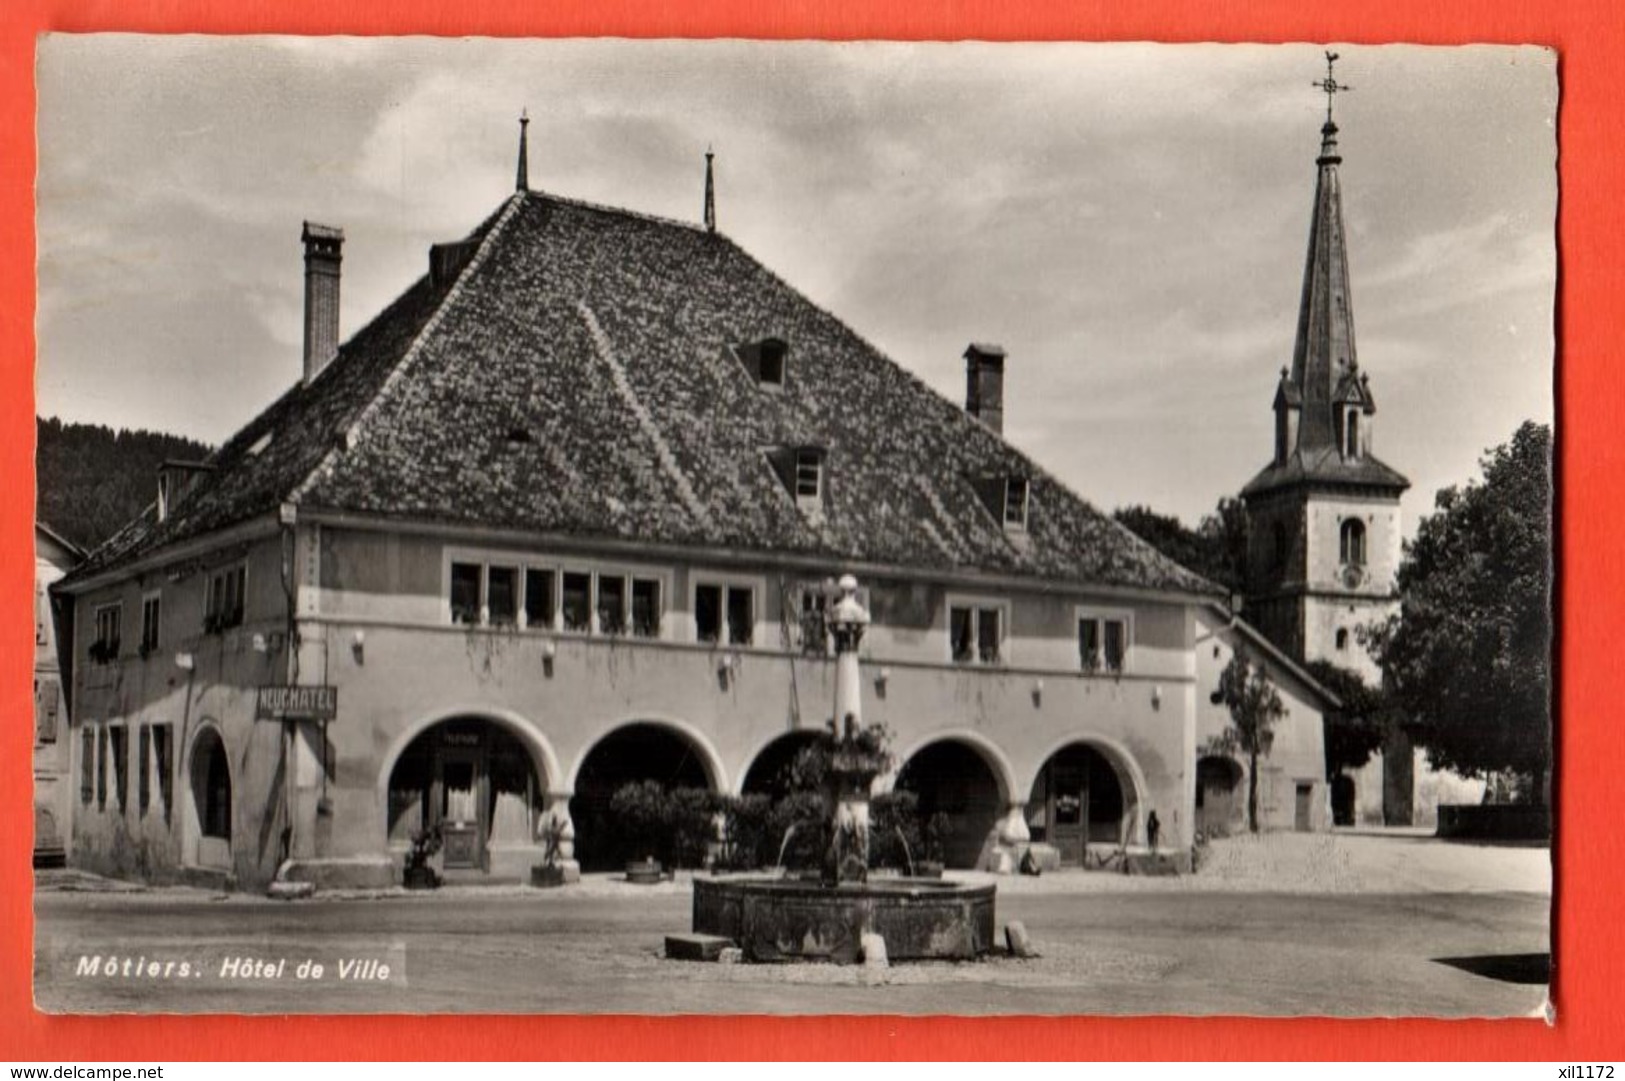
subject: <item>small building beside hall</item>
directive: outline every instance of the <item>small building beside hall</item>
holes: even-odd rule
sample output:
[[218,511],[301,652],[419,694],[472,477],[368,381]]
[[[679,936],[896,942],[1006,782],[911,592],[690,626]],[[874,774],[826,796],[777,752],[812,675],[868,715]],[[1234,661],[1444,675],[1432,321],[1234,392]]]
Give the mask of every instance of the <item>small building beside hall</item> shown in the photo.
[[[619,866],[603,822],[613,792],[642,779],[731,793],[770,790],[783,767],[832,717],[834,662],[823,619],[837,577],[855,573],[873,621],[862,647],[865,717],[890,729],[897,768],[877,784],[917,792],[922,813],[948,816],[947,863],[1008,869],[1036,842],[1076,865],[1093,846],[1143,846],[1155,811],[1163,850],[1187,859],[1198,828],[1198,744],[1213,722],[1214,659],[1246,634],[1217,588],[1154,551],[1001,439],[1006,351],[984,342],[966,348],[966,407],[944,400],[716,231],[710,198],[701,227],[530,191],[522,155],[517,190],[465,239],[432,246],[424,273],[407,291],[343,344],[336,325],[342,231],[306,224],[306,353],[303,379],[203,463],[166,467],[154,507],[91,555],[59,588],[72,608],[74,862],[99,872],[264,885],[278,875],[325,884],[390,884],[416,831],[439,825],[447,874],[475,879],[522,878],[542,857],[549,823],[562,827],[567,855],[588,871]],[[1276,822],[1321,829],[1327,788],[1294,760],[1271,790]],[[1297,753],[1318,754],[1324,691],[1289,676]]]
[[36,559],[34,606],[35,634],[33,744],[34,808],[33,862],[37,865],[57,863],[65,858],[72,819],[67,711],[58,652],[57,626],[49,589],[85,556],[83,550],[48,525],[37,521],[34,532]]

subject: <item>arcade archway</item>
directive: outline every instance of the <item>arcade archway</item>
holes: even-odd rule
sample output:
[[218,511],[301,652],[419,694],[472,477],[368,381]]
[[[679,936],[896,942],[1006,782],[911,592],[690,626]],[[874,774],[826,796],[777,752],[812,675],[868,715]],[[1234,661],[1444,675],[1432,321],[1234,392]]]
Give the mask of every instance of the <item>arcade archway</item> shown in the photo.
[[457,717],[434,724],[422,731],[399,753],[389,773],[387,833],[392,844],[407,843],[423,829],[440,827],[442,838],[441,856],[444,869],[491,871],[493,849],[534,847],[538,819],[545,807],[545,785],[527,746],[503,725],[482,717]]
[[1122,846],[1133,840],[1139,798],[1130,771],[1107,752],[1085,741],[1069,743],[1051,755],[1040,769],[1030,792],[1026,813],[1032,841],[1048,844],[1057,850],[1063,865],[1082,865],[1088,844]]
[[616,792],[624,786],[651,780],[667,790],[682,788],[715,790],[706,753],[684,733],[666,725],[642,722],[616,728],[597,742],[587,754],[577,772],[570,812],[575,829],[575,852],[583,871],[612,870],[643,856],[634,839],[622,836],[611,820],[610,805]]
[[1003,808],[1004,801],[998,777],[979,750],[967,742],[950,738],[930,743],[912,754],[899,771],[894,788],[910,791],[917,797],[919,815],[929,831],[934,818],[939,828],[943,862],[950,868],[974,868]]
[[821,731],[799,730],[780,735],[758,751],[745,772],[740,790],[744,794],[766,795],[775,800],[782,799],[791,789],[791,769],[796,759],[804,750],[817,744],[825,736]]

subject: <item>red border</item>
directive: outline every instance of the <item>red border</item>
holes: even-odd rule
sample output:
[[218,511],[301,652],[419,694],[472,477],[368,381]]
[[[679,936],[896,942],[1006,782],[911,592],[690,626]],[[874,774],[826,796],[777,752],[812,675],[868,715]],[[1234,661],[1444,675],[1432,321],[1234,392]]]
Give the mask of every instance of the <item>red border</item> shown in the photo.
[[[1535,5],[1519,0],[1380,0],[1341,8],[1292,0],[1255,0],[1244,5],[1148,0],[1085,12],[1036,0],[947,4],[718,0],[640,10],[635,0],[571,0],[558,4],[498,0],[473,13],[439,0],[335,3],[331,0],[8,0],[0,12],[0,460],[9,493],[0,503],[0,611],[16,616],[0,622],[0,716],[7,719],[0,785],[15,813],[0,843],[0,1059],[439,1058],[454,1053],[486,1058],[1286,1058],[1448,1058],[1590,1061],[1625,1058],[1617,994],[1625,961],[1615,913],[1624,862],[1617,807],[1603,804],[1625,766],[1616,705],[1606,697],[1615,609],[1601,598],[1625,596],[1621,503],[1607,499],[1576,514],[1582,497],[1620,491],[1625,411],[1608,383],[1622,362],[1613,306],[1625,290],[1619,257],[1617,59],[1625,50],[1625,22],[1609,4]],[[391,1018],[53,1018],[32,1011],[31,886],[22,804],[31,782],[24,739],[31,643],[20,615],[31,599],[33,286],[34,38],[52,30],[227,33],[570,35],[803,38],[1167,40],[1540,43],[1559,49],[1562,81],[1559,342],[1562,641],[1558,910],[1557,1025],[1530,1022],[1131,1020],[1006,1019],[978,1021],[898,1019],[427,1018],[404,1025]]]

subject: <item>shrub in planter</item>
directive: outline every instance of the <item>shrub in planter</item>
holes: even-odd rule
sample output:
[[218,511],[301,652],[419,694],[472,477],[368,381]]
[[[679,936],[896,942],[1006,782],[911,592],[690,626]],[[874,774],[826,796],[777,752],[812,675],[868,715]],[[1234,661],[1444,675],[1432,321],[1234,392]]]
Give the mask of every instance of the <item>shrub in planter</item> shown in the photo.
[[666,793],[668,808],[666,816],[669,826],[665,849],[667,865],[676,868],[699,868],[704,866],[715,838],[715,815],[719,805],[717,797],[706,789],[678,788]]
[[624,785],[614,793],[610,803],[608,824],[612,827],[613,846],[629,859],[658,858],[664,855],[670,833],[670,807],[665,791],[657,781],[648,780]]

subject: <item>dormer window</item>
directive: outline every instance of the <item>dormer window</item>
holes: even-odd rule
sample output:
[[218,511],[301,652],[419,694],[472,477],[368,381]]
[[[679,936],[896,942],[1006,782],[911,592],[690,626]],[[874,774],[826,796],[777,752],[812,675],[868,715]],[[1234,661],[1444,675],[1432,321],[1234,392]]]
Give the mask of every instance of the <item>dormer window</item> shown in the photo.
[[820,502],[823,494],[822,476],[823,454],[815,448],[803,448],[796,452],[794,493],[799,503],[810,501],[814,503]]
[[1349,408],[1346,413],[1344,429],[1345,442],[1344,453],[1346,458],[1356,458],[1360,455],[1359,408]]
[[767,338],[757,342],[736,346],[734,352],[742,364],[762,388],[777,391],[784,385],[787,373],[788,343],[779,338]]
[[798,509],[805,514],[815,517],[823,513],[826,490],[826,449],[816,446],[767,448],[764,452],[771,466],[788,493],[794,498]]
[[1011,477],[1006,479],[1003,506],[1003,524],[1007,530],[1025,530],[1027,526],[1029,498],[1029,485],[1027,479],[1022,477]]

